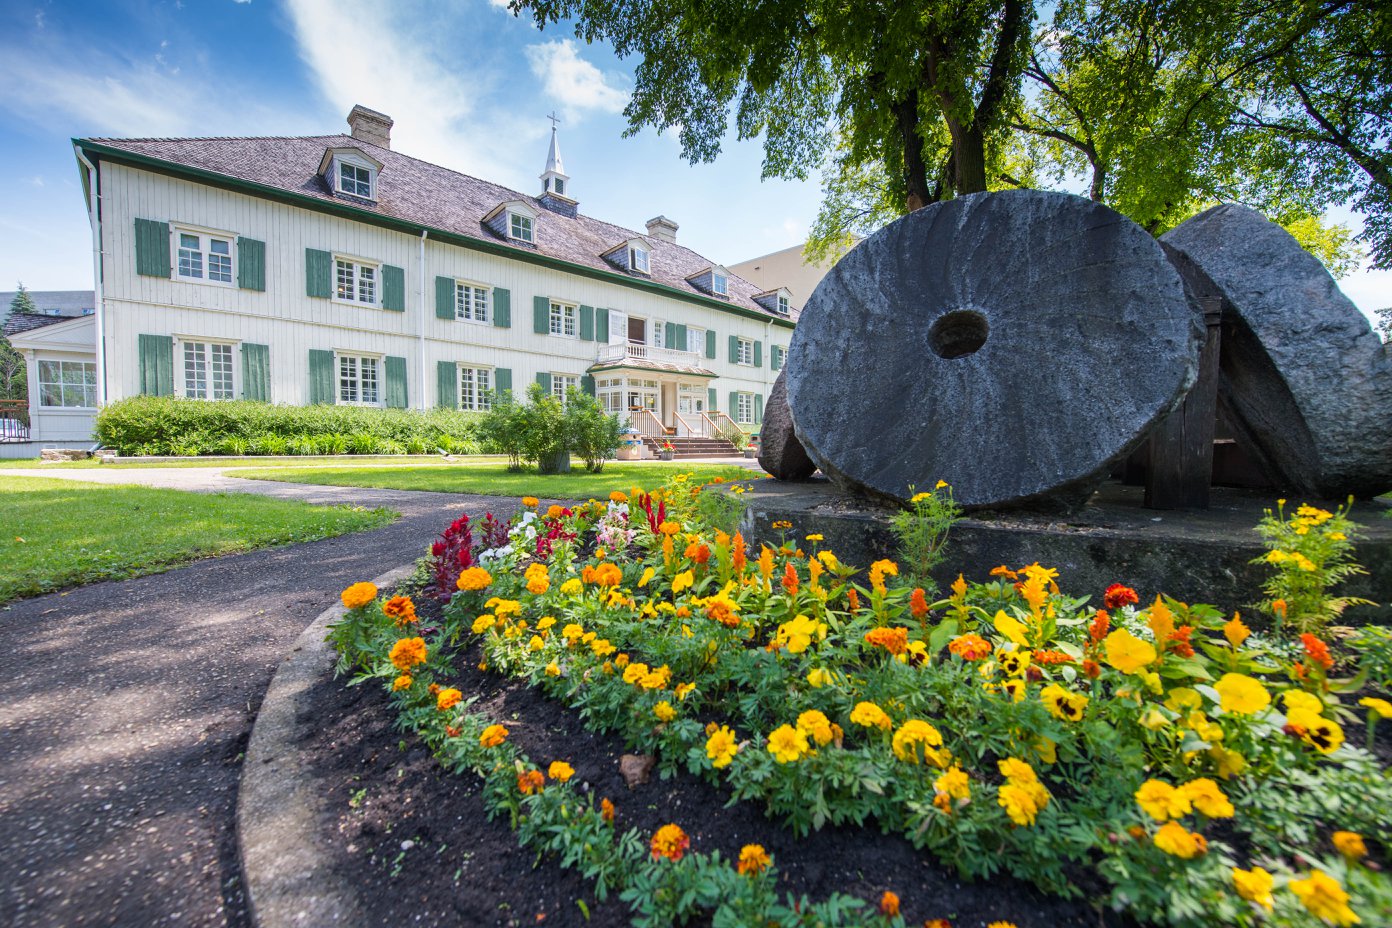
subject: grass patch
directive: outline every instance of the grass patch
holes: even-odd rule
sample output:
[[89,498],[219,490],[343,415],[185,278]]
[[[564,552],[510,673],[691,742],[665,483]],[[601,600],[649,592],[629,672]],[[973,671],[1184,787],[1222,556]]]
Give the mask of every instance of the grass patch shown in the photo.
[[49,462],[35,458],[13,459],[0,459],[0,470],[9,469],[58,470],[104,468],[113,469],[169,468],[215,468],[274,467],[278,468],[340,466],[394,467],[399,466],[423,467],[436,466],[451,466],[461,463],[486,463],[506,461],[503,455],[484,455],[457,457],[451,462],[440,456],[393,456],[377,457],[342,455],[326,456],[193,457],[163,462],[133,462],[104,465],[94,458],[71,462]]
[[555,499],[581,499],[604,496],[615,490],[627,491],[635,486],[645,489],[656,488],[676,473],[693,473],[696,480],[706,481],[719,476],[729,480],[759,478],[763,473],[735,466],[670,462],[666,463],[608,463],[599,475],[579,470],[559,475],[541,475],[531,469],[513,473],[499,465],[474,465],[446,467],[263,469],[236,471],[233,476],[300,483],[503,496],[534,496]]
[[130,486],[112,486],[29,476],[0,478],[0,512],[4,513],[0,538],[0,603],[100,580],[122,579],[161,571],[201,558],[284,544],[305,542],[378,527],[394,520],[397,514],[389,510],[318,506],[246,494],[208,494]]

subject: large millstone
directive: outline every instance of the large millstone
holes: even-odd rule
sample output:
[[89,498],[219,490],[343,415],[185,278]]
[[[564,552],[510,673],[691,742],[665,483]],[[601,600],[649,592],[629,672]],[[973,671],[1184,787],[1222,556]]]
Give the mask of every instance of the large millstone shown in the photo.
[[763,469],[776,478],[782,480],[802,480],[812,476],[817,466],[808,456],[796,436],[786,393],[786,369],[777,376],[765,406],[763,423],[760,433],[758,460]]
[[1080,197],[1035,191],[970,195],[916,211],[862,241],[823,279],[804,308],[789,351],[788,394],[798,438],[822,471],[843,487],[903,501],[912,487],[931,489],[940,478],[952,484],[958,501],[969,507],[996,507],[1048,500],[1078,499],[1139,441],[1146,428],[1177,404],[1195,379],[1202,328],[1177,275],[1154,238],[1118,213]]
[[1163,236],[1163,241],[1189,260],[1225,298],[1219,399],[1243,443],[1261,459],[1274,479],[1292,491],[1326,497],[1373,496],[1392,487],[1392,359],[1362,314],[1340,291],[1325,267],[1281,227],[1245,206],[1223,205],[1200,214]]

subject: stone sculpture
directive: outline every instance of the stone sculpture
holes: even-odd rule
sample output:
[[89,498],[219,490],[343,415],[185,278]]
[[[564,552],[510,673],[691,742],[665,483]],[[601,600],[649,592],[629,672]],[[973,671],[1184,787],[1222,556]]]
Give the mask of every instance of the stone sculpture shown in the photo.
[[786,371],[781,371],[775,381],[764,409],[764,418],[760,434],[758,461],[765,471],[779,480],[803,480],[813,475],[817,468],[815,463],[810,459],[796,436],[786,394]]

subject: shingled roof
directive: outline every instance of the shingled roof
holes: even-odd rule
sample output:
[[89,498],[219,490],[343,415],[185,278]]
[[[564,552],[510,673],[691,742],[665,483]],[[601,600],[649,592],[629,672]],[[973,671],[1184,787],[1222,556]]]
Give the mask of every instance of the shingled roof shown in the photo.
[[82,317],[41,315],[28,313],[12,313],[4,322],[2,332],[6,337],[57,323],[67,322]]
[[[716,263],[687,248],[581,214],[573,219],[545,209],[537,198],[346,135],[298,137],[147,139],[98,138],[82,140],[173,165],[182,165],[324,201],[344,203],[397,220],[441,230],[525,253],[536,253],[611,274],[623,273],[601,257],[619,242],[636,237],[649,243],[651,275],[629,272],[636,279],[650,280],[688,294],[712,298],[685,279]],[[317,171],[327,148],[357,148],[384,164],[377,178],[377,202],[336,195]],[[522,200],[537,211],[535,249],[511,244],[483,224],[484,215],[507,200]],[[779,321],[796,321],[798,310],[785,317],[769,310],[751,298],[762,289],[741,278],[729,276],[729,305]]]

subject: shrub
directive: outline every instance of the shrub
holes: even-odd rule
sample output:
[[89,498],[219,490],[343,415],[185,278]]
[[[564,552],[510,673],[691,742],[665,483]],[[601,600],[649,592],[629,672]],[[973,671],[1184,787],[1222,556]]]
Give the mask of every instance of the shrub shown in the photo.
[[484,444],[491,449],[508,456],[510,470],[516,471],[521,469],[524,452],[523,407],[513,399],[510,391],[492,393],[490,410],[484,414],[479,424],[479,435]]
[[425,411],[325,405],[300,407],[247,401],[210,402],[170,397],[141,397],[128,398],[109,405],[97,415],[96,438],[123,454],[154,454],[239,453],[223,449],[237,447],[234,441],[245,441],[248,454],[285,454],[292,439],[308,439],[331,454],[376,452],[380,441],[391,440],[428,454],[445,440],[468,443],[469,451],[478,451],[479,414],[442,409]]
[[524,461],[534,463],[543,472],[549,472],[560,453],[572,452],[580,456],[592,472],[601,472],[604,460],[616,450],[619,444],[620,424],[618,418],[605,413],[595,398],[573,388],[568,391],[565,406],[537,383],[528,388],[528,402],[524,405],[516,403],[509,394],[494,397],[492,408],[484,417],[479,427],[480,436],[493,450],[509,455],[509,469],[520,470]]
[[621,425],[617,417],[606,414],[596,398],[580,391],[572,389],[568,393],[565,414],[566,431],[571,443],[571,449],[581,457],[589,471],[597,473],[602,471],[606,459],[615,453],[619,445]]

